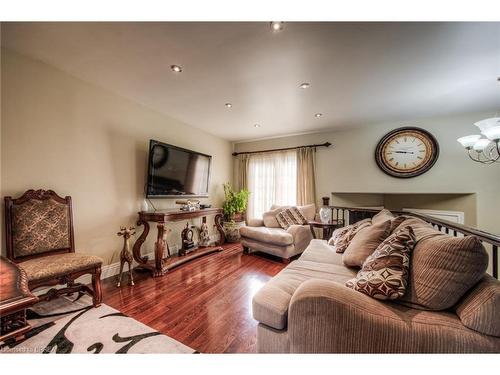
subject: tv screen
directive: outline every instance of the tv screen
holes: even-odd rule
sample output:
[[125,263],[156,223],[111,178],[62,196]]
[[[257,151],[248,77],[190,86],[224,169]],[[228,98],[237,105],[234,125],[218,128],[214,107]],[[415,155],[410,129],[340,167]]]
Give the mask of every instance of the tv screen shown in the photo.
[[210,174],[211,156],[177,147],[154,140],[150,140],[147,184],[146,193],[147,197],[166,198],[191,197],[208,197],[209,180]]

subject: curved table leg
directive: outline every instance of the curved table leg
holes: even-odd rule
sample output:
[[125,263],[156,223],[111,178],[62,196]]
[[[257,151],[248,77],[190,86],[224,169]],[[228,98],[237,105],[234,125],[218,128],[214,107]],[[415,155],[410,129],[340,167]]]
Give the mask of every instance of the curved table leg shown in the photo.
[[141,226],[141,225],[145,226],[143,231],[139,237],[135,242],[133,248],[133,256],[135,261],[141,266],[147,265],[148,257],[146,256],[142,257],[141,254],[141,248],[145,240],[149,233],[150,229],[149,223],[140,219],[137,222],[137,226]]

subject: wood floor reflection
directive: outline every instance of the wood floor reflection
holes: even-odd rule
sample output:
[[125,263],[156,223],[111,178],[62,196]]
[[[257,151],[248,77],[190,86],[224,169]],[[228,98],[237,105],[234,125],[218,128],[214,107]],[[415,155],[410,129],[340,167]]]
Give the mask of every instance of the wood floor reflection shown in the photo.
[[152,279],[147,273],[135,273],[135,286],[127,286],[128,278],[124,278],[124,282],[121,288],[116,288],[116,277],[106,279],[103,284],[103,302],[119,310],[137,320],[203,353],[250,353],[256,350],[256,323],[251,314],[251,299],[260,287],[285,266],[278,260],[258,254],[244,255],[240,244],[225,244],[224,251],[206,256],[171,271],[162,277]]

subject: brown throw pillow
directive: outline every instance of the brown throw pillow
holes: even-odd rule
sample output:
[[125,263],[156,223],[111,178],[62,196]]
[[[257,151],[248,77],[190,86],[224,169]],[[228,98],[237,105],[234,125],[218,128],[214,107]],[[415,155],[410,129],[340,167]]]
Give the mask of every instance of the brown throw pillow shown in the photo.
[[390,220],[392,220],[396,217],[389,211],[390,210],[384,209],[382,210],[372,217],[372,223],[373,225]]
[[365,261],[391,233],[391,220],[386,220],[388,221],[377,223],[359,230],[350,242],[343,255],[342,260],[345,265],[351,267],[361,267]]
[[415,244],[415,238],[411,227],[407,226],[394,233],[384,241],[380,245],[373,254],[368,257],[356,277],[346,282],[346,286],[374,298],[382,300],[393,300],[402,297],[405,293],[407,289],[410,259],[410,254]]
[[407,294],[399,301],[403,304],[412,307],[425,310],[445,310],[456,304],[468,290],[474,286],[485,274],[488,262],[488,254],[478,238],[474,236],[460,237],[454,237],[434,231],[434,236],[428,228],[428,234],[418,241],[413,252],[411,264],[409,287]]
[[357,232],[362,229],[371,225],[371,219],[365,219],[348,226],[336,229],[333,233],[332,236],[328,242],[329,245],[335,246],[337,253],[343,253],[348,246],[350,242]]

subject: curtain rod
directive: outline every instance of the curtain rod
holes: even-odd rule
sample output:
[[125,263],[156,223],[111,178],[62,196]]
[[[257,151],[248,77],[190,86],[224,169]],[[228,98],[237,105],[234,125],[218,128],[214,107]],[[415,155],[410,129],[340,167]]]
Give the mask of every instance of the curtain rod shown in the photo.
[[270,149],[258,151],[238,152],[233,152],[232,155],[235,156],[242,154],[247,154],[264,153],[271,152],[284,151],[297,149],[302,148],[310,148],[323,147],[327,147],[331,146],[331,142],[326,142],[322,144],[316,144],[301,146],[292,147],[275,149]]

